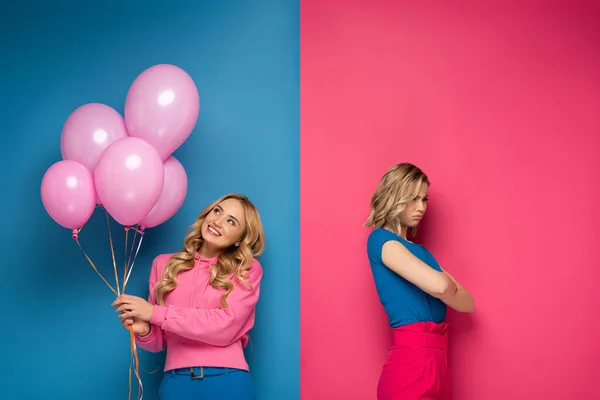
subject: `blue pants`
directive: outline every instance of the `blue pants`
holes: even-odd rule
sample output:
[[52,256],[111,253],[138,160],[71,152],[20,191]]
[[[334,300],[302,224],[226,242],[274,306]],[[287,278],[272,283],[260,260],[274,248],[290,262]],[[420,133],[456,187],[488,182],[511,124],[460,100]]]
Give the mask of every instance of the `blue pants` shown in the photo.
[[203,367],[196,367],[192,369],[184,368],[167,371],[164,374],[159,390],[159,400],[165,400],[255,400],[254,388],[250,372],[242,370],[229,368]]

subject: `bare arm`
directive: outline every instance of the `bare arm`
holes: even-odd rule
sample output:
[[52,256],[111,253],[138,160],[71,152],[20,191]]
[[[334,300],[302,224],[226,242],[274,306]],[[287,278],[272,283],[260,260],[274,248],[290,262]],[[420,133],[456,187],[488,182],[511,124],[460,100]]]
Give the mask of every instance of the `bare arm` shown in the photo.
[[474,301],[472,295],[457,282],[451,275],[444,271],[454,282],[458,289],[453,295],[441,300],[447,305],[458,312],[472,313],[474,310]]
[[390,240],[385,243],[382,248],[382,260],[384,264],[393,271],[418,287],[425,292],[437,298],[443,299],[452,297],[457,291],[457,284],[448,274],[441,272],[435,270],[415,256],[402,244],[398,241]]

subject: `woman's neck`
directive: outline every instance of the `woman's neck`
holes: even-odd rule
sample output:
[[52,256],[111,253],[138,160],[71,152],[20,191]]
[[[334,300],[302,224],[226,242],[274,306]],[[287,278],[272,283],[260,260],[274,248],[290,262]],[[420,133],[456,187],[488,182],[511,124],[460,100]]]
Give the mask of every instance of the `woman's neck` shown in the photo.
[[407,236],[408,228],[402,225],[400,225],[400,229],[399,233],[396,229],[391,228],[389,225],[385,225],[383,228],[392,232],[393,232],[402,238],[408,241]]
[[220,251],[211,247],[204,242],[201,246],[198,252],[202,257],[208,258],[212,258],[216,257],[220,255]]

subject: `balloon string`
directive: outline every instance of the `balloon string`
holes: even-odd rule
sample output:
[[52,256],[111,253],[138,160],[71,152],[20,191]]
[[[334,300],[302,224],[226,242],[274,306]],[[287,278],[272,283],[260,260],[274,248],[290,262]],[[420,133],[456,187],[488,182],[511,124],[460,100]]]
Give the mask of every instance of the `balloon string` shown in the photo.
[[[135,335],[131,324],[128,328],[130,335],[130,347],[131,351],[130,364],[128,374],[129,388],[128,399],[131,400],[132,388],[132,373],[134,370],[138,383],[137,400],[143,400],[143,385],[139,371],[139,358],[135,341]],[[115,254],[110,225],[108,212],[106,212],[107,225],[112,256],[117,290],[111,286],[99,271],[91,259],[84,250],[79,241],[78,236],[83,227],[73,230],[73,238],[84,255],[94,270],[98,275],[115,295],[119,296],[120,292],[118,276],[116,265]],[[126,226],[125,251],[125,258],[126,260],[124,268],[123,293],[125,292],[125,288],[141,246],[144,232],[134,228],[135,232],[128,261],[127,258],[128,236],[128,229]],[[138,231],[140,234],[140,239],[132,262],[131,259],[136,238]],[[128,267],[131,260],[131,268]],[[151,373],[155,373],[157,369]]]
[[125,290],[125,287],[129,279],[130,275],[133,270],[134,265],[142,243],[144,235],[142,232],[140,235],[140,239],[133,259],[126,278],[123,284],[123,290]]
[[[123,281],[124,282],[127,272],[128,263],[127,258],[128,238],[128,234],[129,230],[128,227],[125,227],[125,242],[124,261]],[[125,293],[125,287],[123,287],[123,293]]]
[[113,243],[112,236],[110,228],[109,216],[108,211],[105,210],[106,214],[106,218],[109,237],[111,251],[114,270],[116,284],[117,292],[118,297],[121,293],[120,289],[119,284],[118,274],[116,264],[114,248]]
[[134,359],[133,354],[133,352],[131,352],[130,360],[130,364],[128,374],[128,381],[129,385],[128,400],[132,399],[131,398],[132,390],[132,367]]
[[[130,267],[131,263],[131,257],[133,253],[135,243],[138,232],[138,230],[134,228],[133,227],[134,233],[133,239],[132,241],[128,259],[126,263],[124,274],[123,278],[125,283],[126,277],[127,272]],[[126,237],[126,248],[127,246],[127,235]],[[126,231],[130,230],[126,227]],[[125,290],[124,288],[123,291]]]
[[[131,347],[132,357],[135,362],[135,374],[138,381],[138,400],[143,400],[143,386],[141,378],[139,374],[139,359],[137,351],[137,347],[135,342],[135,338],[132,325],[129,325],[130,339],[130,343]],[[130,369],[129,373],[131,378],[131,373],[132,367],[130,363]],[[130,386],[130,395],[131,393],[131,384]]]
[[95,265],[90,258],[83,249],[77,237],[74,238],[80,249],[94,270],[100,277],[111,290],[114,294],[118,296],[117,292],[107,281],[98,270]]

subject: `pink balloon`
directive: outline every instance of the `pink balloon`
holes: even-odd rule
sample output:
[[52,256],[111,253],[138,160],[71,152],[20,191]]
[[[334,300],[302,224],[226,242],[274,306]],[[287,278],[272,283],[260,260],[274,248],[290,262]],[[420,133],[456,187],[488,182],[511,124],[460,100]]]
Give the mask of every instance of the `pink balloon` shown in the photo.
[[63,227],[71,229],[78,229],[86,223],[94,212],[96,205],[96,196],[92,174],[86,167],[76,161],[68,160],[62,160],[49,167],[42,178],[41,187],[41,196],[44,207],[52,219]]
[[98,103],[89,103],[79,107],[69,115],[63,127],[60,142],[60,146],[63,159],[76,161],[84,165],[88,170],[93,171],[97,164],[103,151],[112,143],[117,140],[128,136],[124,119],[117,111],[106,105]]
[[151,228],[161,224],[173,216],[179,210],[185,199],[187,192],[188,183],[186,171],[180,162],[171,155],[164,163],[164,185],[159,199],[153,208],[138,224],[143,228]]
[[164,173],[162,160],[154,148],[147,142],[139,138],[127,137],[114,142],[102,153],[100,160],[94,172],[95,187],[101,203],[111,216],[119,223],[125,226],[130,226],[136,224],[153,208],[160,196],[164,181]]
[[126,125],[130,136],[144,139],[155,147],[163,161],[177,149],[189,136],[194,128],[198,118],[200,103],[198,91],[192,78],[183,70],[176,66],[168,64],[159,64],[145,70],[134,80],[127,93],[124,112]]

